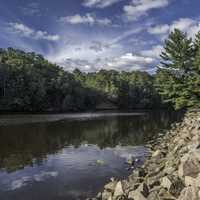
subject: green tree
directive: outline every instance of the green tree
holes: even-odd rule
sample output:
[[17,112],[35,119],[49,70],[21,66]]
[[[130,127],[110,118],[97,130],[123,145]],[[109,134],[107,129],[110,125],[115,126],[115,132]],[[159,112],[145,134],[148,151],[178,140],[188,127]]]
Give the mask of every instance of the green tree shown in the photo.
[[161,63],[161,67],[168,70],[172,73],[179,77],[185,76],[185,75],[191,71],[191,67],[194,59],[194,47],[192,42],[192,38],[188,39],[186,33],[184,33],[177,29],[176,29],[172,32],[171,32],[167,40],[165,41],[164,50],[161,54],[162,61]]
[[199,78],[198,71],[196,67],[194,67],[194,63],[195,57],[195,52],[199,52],[195,48],[191,38],[188,39],[186,34],[177,29],[176,29],[172,32],[171,32],[168,38],[165,42],[164,50],[161,54],[162,61],[160,68],[157,72],[156,79],[156,86],[159,92],[163,98],[164,102],[172,103],[176,109],[180,109],[186,107],[193,107],[197,105],[198,99],[197,94],[199,90],[195,89]]

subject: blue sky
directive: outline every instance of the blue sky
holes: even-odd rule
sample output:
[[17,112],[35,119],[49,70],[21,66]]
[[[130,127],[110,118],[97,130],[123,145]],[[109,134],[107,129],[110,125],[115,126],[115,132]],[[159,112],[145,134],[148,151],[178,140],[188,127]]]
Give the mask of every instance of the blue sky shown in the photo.
[[59,0],[55,1],[45,0],[0,0],[0,48],[12,47],[22,49],[28,51],[34,51],[42,55],[52,62],[57,63],[70,71],[77,68],[87,72],[93,71],[97,71],[102,68],[128,71],[135,70],[144,70],[150,72],[154,71],[157,63],[159,59],[159,55],[162,50],[163,43],[169,32],[176,28],[188,33],[188,36],[194,38],[194,36],[200,29],[200,0]]

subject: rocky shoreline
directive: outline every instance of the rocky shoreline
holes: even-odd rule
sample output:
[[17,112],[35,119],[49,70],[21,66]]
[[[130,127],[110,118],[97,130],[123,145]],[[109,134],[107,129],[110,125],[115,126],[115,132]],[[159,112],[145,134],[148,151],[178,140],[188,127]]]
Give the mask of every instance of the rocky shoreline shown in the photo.
[[183,119],[180,123],[173,124],[171,130],[159,135],[157,138],[150,141],[147,146],[152,152],[151,156],[147,160],[140,168],[135,169],[129,177],[125,180],[118,180],[112,179],[111,182],[104,186],[104,191],[99,193],[96,197],[88,200],[200,200],[200,111],[188,111]]

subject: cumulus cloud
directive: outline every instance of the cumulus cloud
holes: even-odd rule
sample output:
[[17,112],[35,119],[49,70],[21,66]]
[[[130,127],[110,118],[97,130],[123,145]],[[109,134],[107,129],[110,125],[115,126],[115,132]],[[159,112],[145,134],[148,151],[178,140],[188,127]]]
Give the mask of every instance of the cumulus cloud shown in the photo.
[[94,8],[92,7],[99,8],[105,8],[110,6],[123,0],[84,0],[83,3],[84,6],[87,7]]
[[181,18],[179,19],[174,21],[170,24],[164,24],[152,27],[149,28],[148,31],[150,34],[158,35],[162,35],[166,36],[172,31],[176,28],[181,30],[182,31],[187,33],[189,37],[190,37],[194,38],[195,34],[199,31],[200,31],[200,22],[199,20],[195,20],[190,18]]
[[110,69],[121,70],[129,71],[136,70],[143,70],[147,68],[148,66],[154,62],[154,59],[150,57],[141,56],[139,55],[135,55],[131,53],[127,53],[127,54],[120,56],[122,57],[116,58],[115,58],[111,60],[106,63],[106,68]]
[[136,20],[140,17],[144,15],[147,15],[150,10],[155,9],[162,8],[168,6],[169,2],[169,0],[131,0],[133,1],[129,4],[124,6],[124,10],[125,14],[128,18],[130,20]]
[[62,66],[67,70],[72,71],[76,68],[78,68],[83,71],[88,72],[92,72],[97,71],[101,69],[111,70],[111,69],[119,71],[121,71],[144,70],[148,69],[148,67],[155,62],[155,58],[139,55],[135,55],[131,53],[127,53],[118,57],[109,58],[101,59],[96,59],[92,61],[90,61],[82,59],[69,59],[69,58],[64,60],[59,63]]
[[49,32],[38,30],[37,31],[21,23],[10,23],[9,22],[8,27],[10,31],[11,32],[19,35],[25,37],[37,40],[44,40],[53,41],[57,41],[61,38],[60,37],[59,35],[51,35],[47,33]]
[[144,56],[146,56],[157,59],[159,58],[161,53],[163,49],[163,46],[159,45],[155,45],[157,46],[154,46],[150,49],[141,51],[141,54]]
[[166,34],[169,30],[170,26],[169,28],[169,25],[165,24],[164,25],[160,25],[152,27],[149,28],[148,31],[150,34]]
[[64,69],[68,71],[72,71],[77,68],[81,70],[81,71],[88,72],[96,71],[98,69],[94,68],[96,67],[93,62],[88,62],[90,61],[82,59],[78,59],[66,58],[68,59],[64,59],[59,62],[56,63],[60,65],[64,68]]
[[75,24],[73,25],[82,24],[86,24],[93,25],[97,24],[98,25],[107,26],[112,24],[111,20],[107,18],[102,18],[100,19],[96,17],[96,16],[89,13],[85,14],[87,15],[82,15],[78,14],[71,16],[62,17],[58,20],[64,23]]

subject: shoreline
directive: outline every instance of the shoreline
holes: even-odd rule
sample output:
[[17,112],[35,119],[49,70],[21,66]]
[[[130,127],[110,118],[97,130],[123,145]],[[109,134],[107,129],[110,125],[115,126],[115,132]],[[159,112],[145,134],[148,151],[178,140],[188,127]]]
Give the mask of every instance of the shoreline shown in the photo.
[[186,112],[186,113],[182,121],[177,123],[172,124],[171,129],[163,133],[158,134],[158,136],[150,141],[146,145],[152,154],[141,167],[135,169],[127,179],[123,180],[115,180],[113,177],[110,182],[105,185],[103,191],[98,193],[96,197],[86,199],[89,200],[200,200],[200,110]]
[[4,115],[0,115],[0,126],[13,125],[25,124],[36,123],[51,122],[66,121],[79,121],[102,118],[108,118],[124,116],[126,117],[133,116],[144,116],[148,114],[148,112],[132,112],[134,113],[124,112],[87,112],[83,113],[73,113],[53,114],[28,114]]

